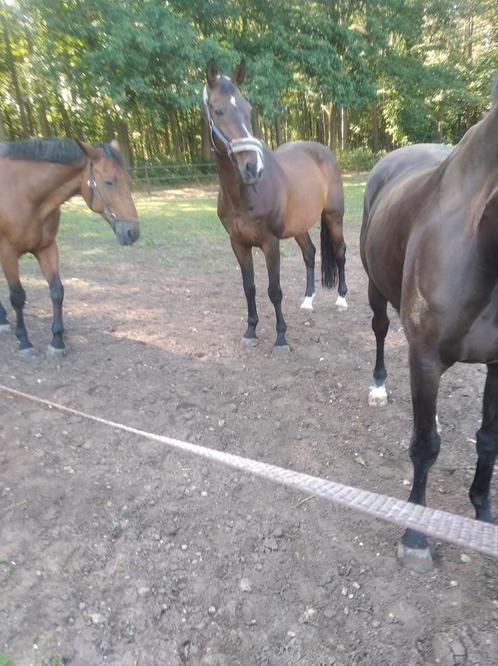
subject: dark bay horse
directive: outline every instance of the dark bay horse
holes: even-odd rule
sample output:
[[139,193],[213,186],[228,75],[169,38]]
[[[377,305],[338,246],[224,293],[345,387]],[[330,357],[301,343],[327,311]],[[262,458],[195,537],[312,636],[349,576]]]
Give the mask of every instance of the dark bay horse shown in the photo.
[[[16,315],[16,333],[22,355],[31,356],[33,351],[24,322],[23,313],[26,297],[19,278],[18,260],[24,253],[32,253],[38,261],[41,270],[48,283],[53,304],[52,340],[48,348],[51,354],[60,355],[64,353],[62,306],[64,291],[59,275],[58,247],[55,240],[59,224],[61,204],[76,194],[81,194],[91,210],[102,215],[111,226],[121,244],[130,245],[140,236],[136,210],[130,192],[130,181],[116,142],[89,144],[77,141],[57,139],[38,139],[15,142],[0,143],[0,260],[10,291],[10,300]],[[4,307],[0,303],[0,330],[10,330]]]
[[[386,309],[388,300],[399,313],[408,342],[414,426],[410,447],[414,476],[409,501],[424,505],[428,470],[437,459],[440,447],[436,413],[438,389],[442,374],[457,361],[487,364],[487,377],[484,391],[482,424],[477,433],[477,466],[469,494],[478,520],[491,521],[489,489],[498,449],[498,103],[497,99],[486,117],[469,131],[454,149],[436,145],[416,145],[394,151],[379,161],[368,178],[360,243],[363,263],[369,278],[369,300],[373,313],[372,325],[377,344],[374,384],[370,396],[371,404],[388,402],[385,390],[384,341],[389,325]],[[419,571],[428,570],[432,564],[426,536],[407,529],[399,546],[399,556],[406,565]]]
[[275,308],[277,337],[274,347],[288,349],[285,335],[287,328],[281,309],[282,295],[280,284],[280,239],[294,237],[301,248],[306,268],[306,291],[302,308],[311,310],[315,293],[314,276],[315,249],[308,232],[321,215],[322,283],[327,288],[334,286],[337,272],[339,277],[337,307],[346,309],[345,255],[346,249],[342,232],[344,200],[341,176],[334,157],[328,149],[317,143],[300,141],[284,144],[274,151],[268,149],[252,135],[251,107],[238,90],[244,79],[245,65],[241,62],[232,78],[218,75],[215,62],[211,60],[207,66],[203,102],[212,144],[215,151],[220,185],[218,200],[218,216],[229,234],[232,247],[240,266],[248,310],[247,329],[241,341],[249,347],[257,344],[256,328],[258,321],[256,305],[252,248],[257,246],[264,252],[269,278],[268,295]]

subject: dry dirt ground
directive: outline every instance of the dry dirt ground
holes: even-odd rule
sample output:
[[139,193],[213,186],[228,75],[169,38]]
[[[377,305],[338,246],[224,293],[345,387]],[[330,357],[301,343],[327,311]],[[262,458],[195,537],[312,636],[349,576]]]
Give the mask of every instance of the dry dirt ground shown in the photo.
[[[482,666],[496,663],[498,607],[496,561],[443,543],[436,543],[436,569],[427,576],[403,571],[394,556],[400,529],[249,476],[172,451],[165,446],[0,394],[0,665],[208,666],[455,665]],[[168,247],[157,239],[140,247],[121,248],[111,239],[106,254],[80,260],[77,252],[62,258],[68,354],[61,362],[47,358],[42,351],[50,339],[51,309],[47,290],[32,262],[23,267],[29,299],[26,322],[41,358],[29,365],[17,358],[13,332],[0,337],[1,383],[134,426],[406,499],[411,471],[407,451],[411,422],[405,339],[395,314],[387,341],[389,406],[375,410],[366,404],[375,352],[364,278],[358,251],[359,221],[347,220],[349,311],[339,314],[334,307],[335,295],[318,290],[312,315],[298,309],[304,292],[304,267],[297,249],[288,241],[281,275],[291,354],[273,354],[274,314],[266,296],[266,277],[262,259],[257,260],[260,347],[249,351],[240,346],[246,311],[239,273],[227,239]],[[475,466],[474,437],[479,424],[484,368],[460,366],[449,371],[442,382],[439,412],[443,430],[442,453],[429,479],[428,502],[433,506],[473,516],[467,494]]]

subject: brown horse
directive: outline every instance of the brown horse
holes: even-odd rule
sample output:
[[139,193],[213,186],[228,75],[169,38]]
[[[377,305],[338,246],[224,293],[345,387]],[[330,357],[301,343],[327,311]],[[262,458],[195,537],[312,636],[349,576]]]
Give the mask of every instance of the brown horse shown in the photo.
[[245,76],[245,64],[241,63],[232,78],[218,75],[215,62],[211,59],[206,70],[207,83],[203,93],[204,108],[216,159],[220,185],[218,200],[218,215],[230,236],[232,248],[240,265],[248,310],[248,326],[241,341],[249,347],[257,344],[256,328],[258,319],[256,307],[252,247],[259,247],[265,256],[269,278],[268,295],[275,308],[277,337],[274,347],[288,349],[285,335],[287,327],[281,311],[282,294],[280,283],[280,239],[294,237],[301,248],[306,268],[306,291],[302,308],[311,310],[315,293],[314,280],[315,249],[308,232],[321,215],[322,284],[330,289],[335,283],[337,269],[339,278],[337,306],[343,310],[347,307],[345,296],[347,292],[344,269],[346,248],[342,232],[344,205],[342,181],[335,159],[329,150],[317,143],[300,141],[284,144],[274,151],[268,149],[252,135],[250,106],[238,90]]
[[[33,351],[24,322],[23,313],[26,297],[19,278],[18,258],[25,253],[32,253],[38,261],[41,270],[49,285],[53,308],[52,340],[48,348],[50,353],[61,356],[64,352],[62,312],[63,288],[59,275],[58,247],[55,240],[59,224],[61,204],[74,195],[81,194],[90,209],[102,215],[109,223],[121,244],[127,245],[132,243],[140,236],[136,210],[130,192],[130,181],[116,142],[88,144],[71,140],[43,139],[0,143],[0,261],[10,289],[10,300],[16,315],[16,333],[23,356],[31,356]],[[4,307],[0,303],[0,330],[10,330]]]
[[[388,300],[399,313],[408,342],[414,426],[410,449],[415,476],[409,501],[424,505],[428,471],[437,458],[440,447],[436,413],[438,389],[442,374],[457,361],[487,364],[487,377],[484,391],[482,424],[477,434],[477,467],[469,495],[478,520],[491,521],[489,488],[498,448],[498,100],[488,115],[470,130],[453,150],[438,145],[417,145],[394,151],[381,160],[372,171],[367,182],[361,238],[362,259],[369,278],[369,301],[373,311],[372,325],[377,344],[377,355],[370,404],[386,404],[384,353],[384,340],[390,324],[385,310]],[[401,560],[410,567],[422,571],[433,565],[425,536],[408,528],[398,549]]]

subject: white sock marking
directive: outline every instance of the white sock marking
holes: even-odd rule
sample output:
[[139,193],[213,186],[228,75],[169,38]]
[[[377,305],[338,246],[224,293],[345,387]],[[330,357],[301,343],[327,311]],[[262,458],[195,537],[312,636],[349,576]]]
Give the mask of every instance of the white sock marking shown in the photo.
[[313,300],[315,296],[315,294],[311,295],[313,296],[307,296],[305,297],[303,302],[300,307],[302,308],[300,309],[312,311],[313,309]]
[[388,401],[386,389],[384,384],[380,386],[372,386],[369,393],[368,402],[370,406],[383,406],[387,405]]
[[347,301],[346,301],[345,297],[339,296],[338,297],[335,304],[339,310],[346,310],[348,307]]

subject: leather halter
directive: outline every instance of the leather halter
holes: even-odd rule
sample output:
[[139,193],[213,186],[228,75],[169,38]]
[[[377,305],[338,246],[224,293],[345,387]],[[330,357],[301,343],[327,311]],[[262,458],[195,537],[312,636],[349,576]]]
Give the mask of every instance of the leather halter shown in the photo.
[[92,204],[96,195],[96,197],[102,205],[104,214],[107,218],[113,229],[115,224],[119,217],[110,207],[99,189],[96,182],[92,159],[89,162],[89,169],[88,173],[87,184],[90,195],[89,208],[93,211]]
[[[207,85],[205,85],[203,91],[203,102],[209,129],[210,142],[215,152],[219,155],[224,157],[228,157],[236,169],[239,170],[239,165],[235,157],[237,153],[248,151],[253,151],[257,153],[258,161],[263,162],[263,145],[260,140],[252,136],[242,138],[228,139],[219,128],[215,124],[209,109],[208,102]],[[216,145],[215,137],[221,142],[225,148],[226,152],[221,151]]]

